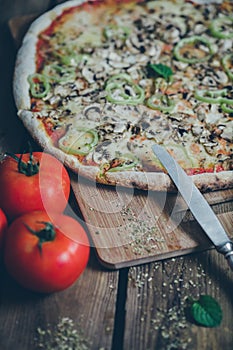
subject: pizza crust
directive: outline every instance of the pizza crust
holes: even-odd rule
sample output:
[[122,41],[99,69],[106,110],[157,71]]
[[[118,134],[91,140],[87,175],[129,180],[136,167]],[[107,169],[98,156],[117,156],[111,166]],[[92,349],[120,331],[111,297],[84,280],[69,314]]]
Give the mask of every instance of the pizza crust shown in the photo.
[[205,173],[192,176],[193,181],[198,188],[203,192],[218,190],[222,190],[226,189],[233,188],[233,172],[231,171],[221,171],[223,172],[215,173]]
[[[113,174],[109,173],[105,175],[108,182],[117,185],[121,185],[127,187],[134,187],[139,188],[144,190],[165,191],[171,192],[176,191],[176,188],[172,181],[168,175],[164,173],[146,172],[141,173],[135,172],[122,172]],[[201,174],[192,176],[193,183],[198,187],[200,191],[204,192],[213,191],[215,190],[233,188],[233,177],[231,172],[226,172],[228,171],[215,174]]]
[[29,90],[28,75],[35,71],[35,59],[34,61],[35,53],[36,41],[37,41],[36,37],[30,34],[27,34],[19,51],[18,52],[15,68],[13,86],[13,92],[16,105],[18,110],[29,110],[31,102],[30,101],[30,97],[28,92]]

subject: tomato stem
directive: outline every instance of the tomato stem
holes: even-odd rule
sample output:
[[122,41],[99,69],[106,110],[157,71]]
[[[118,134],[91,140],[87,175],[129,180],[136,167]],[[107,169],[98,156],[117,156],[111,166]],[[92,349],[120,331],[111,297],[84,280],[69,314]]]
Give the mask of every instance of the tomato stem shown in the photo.
[[42,244],[46,242],[50,242],[54,240],[56,235],[56,232],[53,224],[49,222],[39,222],[45,226],[42,229],[37,231],[32,229],[27,225],[25,223],[26,228],[33,234],[38,237],[38,247],[41,253],[42,251]]
[[23,154],[19,155],[21,156],[19,157],[14,154],[6,152],[5,155],[10,157],[17,161],[18,165],[18,171],[23,174],[27,176],[31,176],[36,175],[39,171],[39,162],[36,162],[34,159],[32,151],[30,149],[30,153],[29,160],[26,162],[22,160]]

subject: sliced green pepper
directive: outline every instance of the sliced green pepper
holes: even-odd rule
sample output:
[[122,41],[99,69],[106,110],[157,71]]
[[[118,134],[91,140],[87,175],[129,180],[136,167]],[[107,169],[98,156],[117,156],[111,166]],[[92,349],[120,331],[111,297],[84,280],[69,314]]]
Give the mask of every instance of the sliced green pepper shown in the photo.
[[124,171],[132,169],[136,164],[137,163],[132,163],[126,164],[128,163],[124,163],[116,167],[114,167],[109,169],[108,172],[113,172]]
[[[181,39],[175,47],[174,50],[174,56],[175,56],[177,60],[187,63],[193,64],[194,63],[203,62],[207,60],[212,56],[214,51],[211,44],[209,40],[203,37],[199,36],[192,36],[192,37]],[[186,55],[195,52],[194,48],[198,45],[203,45],[208,48],[209,53],[205,53],[205,57],[189,57]],[[187,46],[187,50],[185,50],[185,46]]]
[[44,67],[43,74],[48,77],[51,81],[60,82],[68,82],[75,79],[75,71],[74,67],[66,67],[55,64],[51,64]]
[[161,111],[167,113],[172,112],[175,106],[175,102],[173,100],[169,99],[168,95],[166,95],[159,93],[157,93],[153,95],[146,101],[147,106],[152,109]]
[[233,98],[232,100],[228,100],[228,101],[221,104],[222,111],[227,113],[232,114],[233,112],[233,108],[228,107],[228,105],[232,105],[233,107]]
[[109,164],[111,168],[106,171],[111,172],[125,171],[129,170],[135,167],[138,163],[139,162],[137,158],[130,154],[125,154],[123,155],[118,157],[117,159],[119,159],[121,163],[117,166],[113,167],[111,167],[114,160]]
[[222,64],[225,71],[231,80],[233,80],[233,53],[232,53],[225,55],[222,60]]
[[[232,26],[233,22],[233,17],[227,16],[223,16],[217,18],[212,21],[209,27],[211,34],[215,37],[221,39],[228,39],[233,38],[233,31],[229,32],[230,26]],[[224,27],[227,26],[227,30],[224,30]]]
[[[129,75],[125,74],[121,74],[114,76],[108,80],[106,84],[105,91],[107,92],[107,96],[106,97],[109,102],[117,104],[123,104],[136,105],[142,103],[143,103],[145,96],[144,90],[138,85],[134,83]],[[128,93],[127,90],[127,86],[132,89],[134,94],[130,94],[130,90]]]
[[30,92],[33,97],[37,98],[41,98],[46,97],[48,93],[50,90],[50,84],[48,78],[42,74],[36,73],[28,76],[28,80],[30,87]]
[[95,147],[98,142],[98,136],[97,131],[84,128],[78,128],[77,130],[83,133],[81,133],[78,138],[75,133],[71,133],[67,132],[65,136],[64,136],[58,141],[58,145],[60,149],[66,153],[76,155],[81,155],[85,156],[86,155]]
[[224,101],[222,102],[226,102],[225,101],[224,95],[225,97],[227,94],[227,89],[223,89],[221,90],[212,90],[214,91],[208,90],[200,90],[196,91],[194,95],[197,100],[208,103],[214,104],[221,103],[224,97]]
[[223,112],[229,113],[233,113],[233,108],[227,106],[232,106],[233,104],[233,99],[227,97],[227,89],[223,89],[221,90],[217,90],[213,91],[209,90],[199,90],[198,92],[196,91],[194,96],[197,100],[208,103],[215,104],[219,103],[221,107]]
[[227,89],[223,89],[221,90],[217,90],[213,91],[207,90],[199,90],[199,91],[195,93],[195,98],[203,102],[209,103],[212,104],[220,104],[223,111],[227,113],[233,113],[233,109],[227,106],[231,105],[229,106],[233,105],[233,99],[228,98],[227,95]]

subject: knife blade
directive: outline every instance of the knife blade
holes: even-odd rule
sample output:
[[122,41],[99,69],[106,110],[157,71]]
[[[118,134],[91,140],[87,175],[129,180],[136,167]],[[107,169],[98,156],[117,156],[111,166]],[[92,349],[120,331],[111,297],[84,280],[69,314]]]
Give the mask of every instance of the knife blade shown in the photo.
[[167,171],[172,180],[191,211],[194,217],[200,225],[214,245],[217,251],[225,256],[230,267],[233,271],[233,242],[229,238],[218,218],[202,194],[193,182],[191,177],[187,175],[177,162],[164,147],[156,144],[152,146],[153,152]]

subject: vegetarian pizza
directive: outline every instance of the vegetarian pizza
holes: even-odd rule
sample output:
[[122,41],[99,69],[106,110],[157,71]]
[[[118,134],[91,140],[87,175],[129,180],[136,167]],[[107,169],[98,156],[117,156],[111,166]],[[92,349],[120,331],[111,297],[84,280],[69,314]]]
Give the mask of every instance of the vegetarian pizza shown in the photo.
[[66,166],[79,174],[100,183],[156,190],[172,190],[172,184],[162,165],[153,153],[151,147],[156,143],[163,145],[179,163],[202,191],[233,187],[233,13],[233,4],[231,0],[200,1],[170,0],[134,0],[100,0],[92,1],[74,0],[65,2],[36,19],[27,32],[17,56],[14,78],[14,94],[19,117],[31,134],[42,147],[63,161]]

